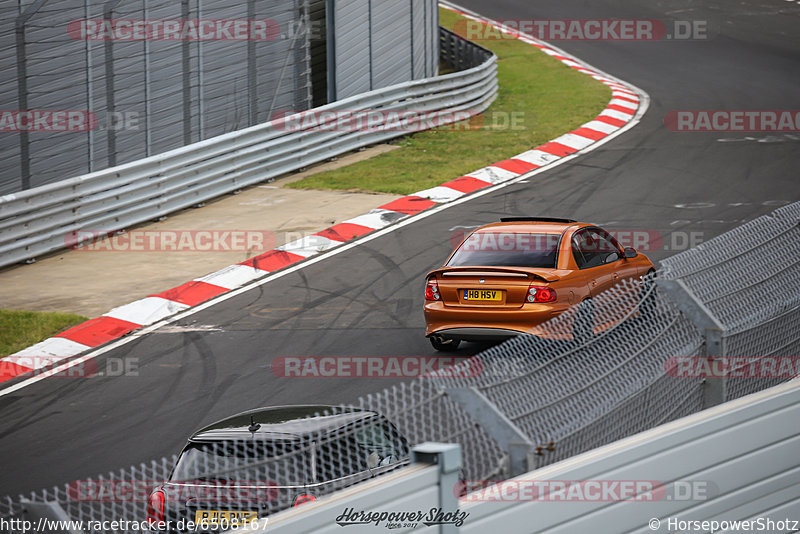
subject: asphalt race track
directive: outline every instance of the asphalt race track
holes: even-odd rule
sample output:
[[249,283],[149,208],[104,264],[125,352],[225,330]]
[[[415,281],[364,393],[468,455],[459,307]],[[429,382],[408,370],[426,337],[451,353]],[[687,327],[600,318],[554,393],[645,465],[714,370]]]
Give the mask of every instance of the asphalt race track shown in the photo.
[[[389,385],[390,379],[292,379],[275,377],[269,364],[280,356],[329,356],[434,355],[422,332],[423,276],[451,251],[451,235],[462,226],[470,227],[494,221],[504,214],[562,216],[595,222],[611,229],[659,231],[668,249],[692,232],[708,239],[799,197],[800,135],[731,133],[674,133],[663,126],[664,115],[673,110],[800,110],[800,4],[783,0],[728,2],[659,1],[567,0],[464,0],[463,6],[495,19],[553,19],[626,18],[708,20],[713,30],[708,40],[641,42],[555,42],[557,46],[646,91],[651,97],[650,109],[639,125],[593,152],[522,182],[458,205],[210,307],[156,333],[141,336],[100,357],[101,368],[111,359],[137,363],[139,376],[47,379],[0,398],[0,449],[3,454],[0,496],[60,484],[177,452],[188,434],[202,425],[239,411],[263,405],[346,402]],[[675,253],[662,247],[648,253],[655,261]],[[458,354],[468,357],[482,347],[467,343]]]

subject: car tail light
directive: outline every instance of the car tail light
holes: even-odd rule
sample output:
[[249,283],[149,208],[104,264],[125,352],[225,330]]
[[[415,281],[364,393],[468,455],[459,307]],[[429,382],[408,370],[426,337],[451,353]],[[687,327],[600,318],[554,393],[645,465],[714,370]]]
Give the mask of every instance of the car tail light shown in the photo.
[[441,301],[441,297],[439,291],[438,284],[436,280],[432,278],[427,282],[425,294],[425,299],[429,301]]
[[298,495],[296,498],[293,506],[296,507],[308,503],[312,502],[316,502],[316,497],[313,495],[303,494],[305,495]]
[[159,529],[163,529],[165,526],[165,495],[163,491],[157,490],[152,493],[148,501],[147,508],[147,521],[150,526]]
[[527,297],[526,299],[528,303],[547,303],[556,301],[557,298],[555,289],[548,287],[531,285],[528,291]]

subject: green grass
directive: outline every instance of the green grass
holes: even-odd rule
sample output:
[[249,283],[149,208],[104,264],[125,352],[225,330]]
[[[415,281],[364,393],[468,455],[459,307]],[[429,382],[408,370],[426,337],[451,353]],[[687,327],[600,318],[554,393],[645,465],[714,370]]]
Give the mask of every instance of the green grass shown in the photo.
[[[494,51],[498,57],[499,96],[490,109],[484,113],[484,126],[474,130],[446,128],[417,133],[394,142],[403,148],[335,170],[320,173],[287,185],[292,188],[363,191],[405,195],[435,186],[538,146],[595,118],[605,107],[611,97],[610,89],[595,80],[568,67],[535,48],[518,40],[481,40],[481,45]],[[512,114],[521,119],[521,128],[492,127],[492,117],[503,118]],[[440,9],[440,24],[451,29],[460,16],[446,10]]]
[[0,310],[0,357],[7,356],[43,340],[68,328],[86,321],[87,318],[75,314],[8,310]]

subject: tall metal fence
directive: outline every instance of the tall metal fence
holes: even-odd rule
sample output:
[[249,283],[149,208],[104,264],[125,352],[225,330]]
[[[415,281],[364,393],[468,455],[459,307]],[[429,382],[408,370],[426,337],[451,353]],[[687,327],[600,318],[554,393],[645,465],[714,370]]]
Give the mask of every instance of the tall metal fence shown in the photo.
[[[784,379],[752,375],[751,358],[799,356],[800,352],[800,333],[796,327],[800,324],[800,219],[800,203],[794,203],[778,209],[769,216],[760,217],[696,248],[662,261],[662,279],[682,282],[717,322],[721,332],[714,356],[738,358],[731,374],[742,375],[721,384],[718,394],[729,400],[776,384]],[[787,370],[776,366],[776,375]]]
[[[342,100],[298,114],[291,115],[126,164],[0,197],[0,267],[33,259],[40,255],[76,244],[81,231],[113,233],[299,169],[347,152],[404,135],[416,130],[459,121],[486,110],[495,99],[498,91],[496,56],[482,47],[467,42],[456,51],[466,55],[465,59],[445,58],[464,69],[449,74],[402,83]],[[353,124],[370,122],[368,127],[336,127],[339,118],[349,114]],[[409,117],[412,127],[403,126]]]
[[328,56],[328,103],[365,92],[387,87],[404,81],[428,78],[439,74],[438,47],[439,28],[438,1],[432,0],[376,1],[372,0],[328,0],[327,14],[329,50],[336,51]]
[[[428,441],[460,443],[464,454],[462,477],[466,484],[503,479],[547,465],[690,414],[717,403],[743,396],[792,378],[793,374],[774,370],[761,377],[736,373],[740,362],[759,364],[776,356],[796,356],[800,350],[800,267],[800,202],[785,207],[663,262],[657,277],[625,282],[596,297],[592,306],[575,308],[538,328],[535,335],[520,336],[496,346],[452,368],[357,399],[351,406],[384,414],[411,445]],[[49,508],[73,519],[144,519],[144,502],[118,499],[112,504],[71,499],[69,486],[0,500],[0,517],[35,516],[35,503],[57,503]],[[348,447],[313,456],[316,466],[339,473],[365,472],[365,456]],[[143,476],[146,480],[166,480],[172,460],[165,460],[108,475],[116,484],[135,483]],[[681,372],[681,360],[726,364],[720,377]],[[282,471],[294,480],[302,479],[301,471]],[[590,334],[581,326],[589,319],[594,328]],[[381,466],[382,455],[373,462]]]
[[[311,107],[310,33],[308,0],[273,1],[181,0],[38,0],[0,3],[0,108],[6,113],[17,110],[84,112],[85,124],[73,131],[39,127],[17,131],[5,124],[0,131],[0,195],[35,187],[132,161],[267,121],[276,109],[306,110]],[[199,27],[198,21],[253,21],[251,39],[232,32],[233,24]],[[133,24],[145,21],[158,23],[134,34]],[[180,24],[178,33],[158,32],[168,24]]]

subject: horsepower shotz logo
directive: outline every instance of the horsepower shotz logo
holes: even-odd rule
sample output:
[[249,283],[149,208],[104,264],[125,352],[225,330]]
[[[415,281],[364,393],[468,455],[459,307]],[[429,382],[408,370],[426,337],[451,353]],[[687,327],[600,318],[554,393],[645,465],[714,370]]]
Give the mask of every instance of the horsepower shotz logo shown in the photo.
[[342,526],[374,524],[379,527],[381,523],[386,522],[386,528],[414,528],[421,523],[426,526],[441,525],[452,525],[456,527],[461,527],[466,519],[470,514],[459,509],[452,511],[446,511],[441,508],[432,508],[426,511],[419,510],[409,511],[358,511],[353,508],[346,508],[335,520],[338,525]]

